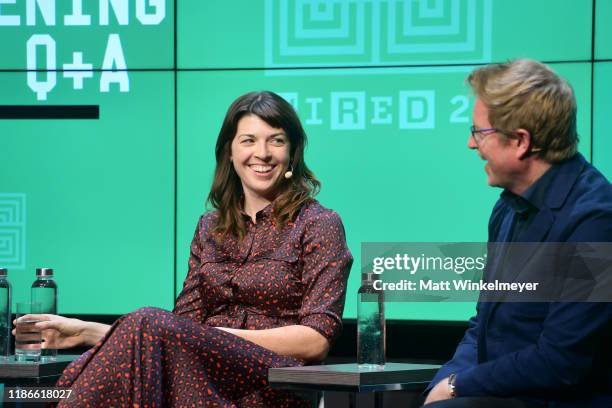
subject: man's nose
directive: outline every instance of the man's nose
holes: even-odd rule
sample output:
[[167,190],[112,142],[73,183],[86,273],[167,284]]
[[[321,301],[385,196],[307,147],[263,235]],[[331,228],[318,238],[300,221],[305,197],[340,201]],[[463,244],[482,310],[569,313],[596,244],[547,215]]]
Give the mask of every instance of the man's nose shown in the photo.
[[477,149],[478,147],[478,146],[475,141],[473,136],[471,134],[468,138],[468,140],[467,147],[470,149]]

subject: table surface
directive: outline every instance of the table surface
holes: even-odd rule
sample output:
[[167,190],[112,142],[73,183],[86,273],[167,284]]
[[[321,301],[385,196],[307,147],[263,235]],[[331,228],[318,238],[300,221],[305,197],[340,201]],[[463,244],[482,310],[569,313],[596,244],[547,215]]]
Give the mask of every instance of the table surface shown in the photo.
[[383,368],[377,369],[360,368],[357,364],[340,364],[274,368],[269,368],[268,379],[272,387],[287,389],[308,389],[365,392],[395,390],[414,390],[423,389],[431,380],[440,367],[439,365],[388,362]]
[[64,369],[68,364],[80,355],[58,355],[55,361],[39,362],[26,362],[16,361],[13,359],[6,361],[0,361],[0,382],[3,382],[8,379],[12,380],[23,379],[28,379],[54,376],[59,377]]

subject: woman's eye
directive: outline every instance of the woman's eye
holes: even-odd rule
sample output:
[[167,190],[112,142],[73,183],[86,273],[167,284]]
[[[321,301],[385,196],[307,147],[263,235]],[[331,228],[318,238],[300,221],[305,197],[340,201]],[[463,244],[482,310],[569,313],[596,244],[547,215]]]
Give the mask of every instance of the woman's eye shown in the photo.
[[285,140],[282,138],[274,138],[273,141],[274,144],[281,145],[285,143]]

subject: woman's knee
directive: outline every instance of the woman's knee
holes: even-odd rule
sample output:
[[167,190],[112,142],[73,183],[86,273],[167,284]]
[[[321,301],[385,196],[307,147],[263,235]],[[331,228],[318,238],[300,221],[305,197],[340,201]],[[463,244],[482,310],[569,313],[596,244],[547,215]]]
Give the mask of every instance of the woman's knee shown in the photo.
[[158,331],[166,326],[166,322],[172,313],[156,307],[142,307],[124,316],[124,322],[127,324],[134,325],[140,328],[146,328],[149,330]]
[[163,309],[157,307],[147,306],[148,307],[143,307],[135,310],[127,315],[132,315],[142,317],[142,316],[149,317],[157,317],[163,314],[164,313],[171,313]]

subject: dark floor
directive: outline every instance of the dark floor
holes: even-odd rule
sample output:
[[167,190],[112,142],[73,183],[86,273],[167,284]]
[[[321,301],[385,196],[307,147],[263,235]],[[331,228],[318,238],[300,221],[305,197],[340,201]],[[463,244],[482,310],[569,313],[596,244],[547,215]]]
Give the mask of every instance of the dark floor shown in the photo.
[[[383,393],[383,399],[382,403],[385,408],[414,408],[421,407],[423,402],[423,398],[420,392],[393,391]],[[346,393],[332,392],[324,392],[324,408],[342,408],[349,407],[349,395]],[[371,392],[367,394],[357,394],[355,402],[355,406],[359,408],[367,408],[374,407],[374,396]]]

